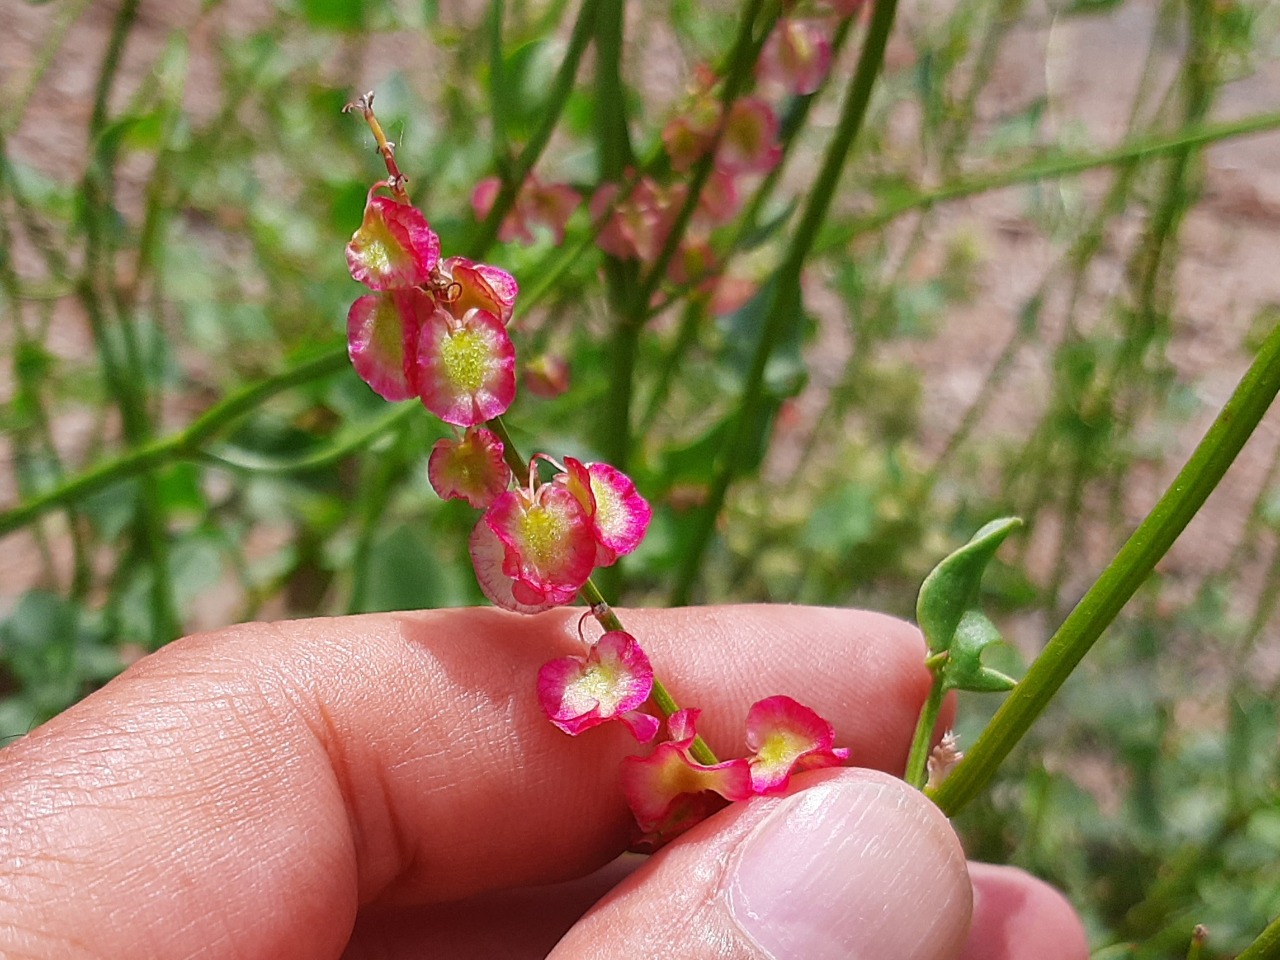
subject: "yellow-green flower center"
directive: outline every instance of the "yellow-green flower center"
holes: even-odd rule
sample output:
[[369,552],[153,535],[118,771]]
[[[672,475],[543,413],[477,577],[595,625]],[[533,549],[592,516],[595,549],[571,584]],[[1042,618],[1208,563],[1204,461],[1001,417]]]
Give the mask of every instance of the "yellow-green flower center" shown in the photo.
[[542,569],[556,565],[561,558],[566,531],[566,525],[561,517],[541,506],[533,506],[524,513],[519,525],[522,556],[536,567]]
[[475,392],[484,386],[490,371],[492,356],[490,346],[479,332],[468,328],[447,335],[442,342],[440,354],[442,366],[447,380],[461,391]]

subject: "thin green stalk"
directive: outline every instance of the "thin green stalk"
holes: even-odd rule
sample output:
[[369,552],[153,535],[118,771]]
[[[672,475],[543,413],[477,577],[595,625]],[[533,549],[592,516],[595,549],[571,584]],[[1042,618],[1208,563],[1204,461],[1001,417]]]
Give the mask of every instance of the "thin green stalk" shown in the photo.
[[945,694],[940,674],[935,672],[932,687],[924,705],[921,710],[910,748],[908,765],[904,777],[907,783],[919,789],[923,789],[927,779],[927,764],[929,753],[929,746],[937,721]]
[[491,0],[488,17],[489,37],[489,75],[488,82],[489,108],[493,137],[493,150],[503,174],[507,172],[505,168],[509,160],[509,145],[507,137],[507,92],[502,33],[505,5],[504,0]]
[[583,0],[572,32],[567,50],[551,86],[540,122],[524,148],[511,166],[509,178],[505,177],[498,195],[488,216],[476,226],[476,231],[465,246],[467,257],[480,258],[496,239],[501,223],[514,204],[518,192],[549,140],[572,91],[581,60],[594,31],[594,25],[602,0]]
[[905,213],[918,209],[926,209],[937,204],[1028,182],[1066,177],[1102,167],[1118,165],[1149,157],[1280,128],[1280,111],[1251,116],[1241,120],[1207,125],[1169,135],[1145,138],[1105,152],[1045,158],[1011,169],[960,179],[931,190],[904,197],[886,205],[879,211],[826,232],[813,249],[820,256],[844,248],[858,236],[881,228]]
[[25,526],[51,510],[74,503],[118,483],[179,460],[200,458],[202,444],[226,428],[237,419],[255,409],[268,398],[294,386],[307,383],[343,369],[349,363],[344,350],[334,350],[285,372],[245,388],[211,407],[184,429],[168,437],[132,449],[118,457],[90,468],[45,493],[0,514],[0,536]]
[[1052,637],[1023,680],[1013,690],[960,764],[931,796],[946,815],[954,815],[987,785],[1003,760],[1023,736],[1065,680],[1142,583],[1215,488],[1267,410],[1280,388],[1280,324],[1271,332],[1233,394],[1172,484]]
[[896,11],[896,0],[876,0],[863,48],[843,106],[839,122],[784,259],[777,272],[763,330],[758,341],[730,434],[706,503],[693,518],[694,530],[681,562],[671,596],[672,605],[687,605],[729,487],[739,470],[750,433],[763,401],[764,372],[769,358],[789,323],[798,322],[800,306],[800,276],[803,264],[814,247],[820,227],[824,221],[847,157],[863,124],[873,85],[883,62],[885,48]]
[[1280,916],[1271,921],[1258,937],[1242,952],[1237,956],[1236,960],[1277,960],[1280,956]]
[[[581,597],[589,606],[593,615],[605,631],[624,631],[624,627],[593,581],[589,578],[581,591]],[[680,709],[677,703],[659,679],[655,676],[650,698],[665,718],[669,718]],[[706,765],[713,765],[719,762],[715,754],[700,735],[696,735],[690,748],[691,755],[699,762]]]

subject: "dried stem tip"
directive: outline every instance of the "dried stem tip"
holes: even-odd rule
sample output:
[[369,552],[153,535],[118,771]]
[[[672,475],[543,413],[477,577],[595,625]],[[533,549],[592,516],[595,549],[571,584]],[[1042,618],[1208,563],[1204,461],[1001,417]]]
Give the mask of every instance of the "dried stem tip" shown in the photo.
[[373,110],[374,92],[370,91],[353,101],[348,103],[342,108],[344,113],[359,112],[369,126],[377,144],[377,148],[383,159],[388,173],[388,186],[397,201],[408,204],[409,198],[405,188],[408,178],[402,174],[395,159],[394,146],[387,138]]

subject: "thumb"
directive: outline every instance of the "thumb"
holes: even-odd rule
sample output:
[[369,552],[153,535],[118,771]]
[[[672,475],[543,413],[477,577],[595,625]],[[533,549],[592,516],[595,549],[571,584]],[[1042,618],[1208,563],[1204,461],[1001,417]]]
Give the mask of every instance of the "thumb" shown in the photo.
[[970,921],[972,891],[961,846],[942,813],[918,791],[887,775],[862,769],[842,769],[799,778],[807,787],[782,798],[762,798],[732,806],[665,848],[594,907],[559,943],[552,960],[675,957],[697,960],[845,960],[879,956],[896,960],[948,960],[960,954]]

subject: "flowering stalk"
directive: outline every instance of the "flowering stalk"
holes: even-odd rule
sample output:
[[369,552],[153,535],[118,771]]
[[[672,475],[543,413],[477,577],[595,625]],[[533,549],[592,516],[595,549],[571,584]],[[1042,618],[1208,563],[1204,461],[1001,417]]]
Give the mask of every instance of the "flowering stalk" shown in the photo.
[[[468,541],[480,589],[497,605],[513,612],[535,613],[582,598],[605,633],[584,652],[544,663],[537,676],[536,697],[549,722],[573,737],[616,720],[642,745],[654,739],[665,722],[667,736],[649,756],[626,757],[620,780],[637,822],[636,849],[655,849],[730,802],[784,791],[793,773],[843,763],[849,752],[834,745],[834,728],[810,709],[782,695],[755,703],[745,720],[751,756],[721,762],[696,732],[697,709],[681,709],[655,675],[646,653],[624,627],[591,578],[593,570],[608,567],[640,545],[653,512],[628,476],[610,464],[537,454],[527,461],[518,453],[501,418],[516,396],[515,349],[507,330],[519,291],[515,278],[500,268],[441,253],[439,237],[405,197],[404,178],[374,116],[371,93],[353,104],[373,129],[389,175],[370,190],[363,218],[345,250],[350,274],[371,292],[356,299],[348,314],[348,348],[354,369],[376,393],[393,402],[415,398],[456,431],[434,443],[428,461],[428,480],[441,499],[462,499],[483,512]],[[638,237],[618,229],[612,243],[630,243]],[[517,220],[510,235],[519,237],[524,227]],[[654,191],[642,178],[636,189]],[[637,208],[642,220],[652,212]]]

